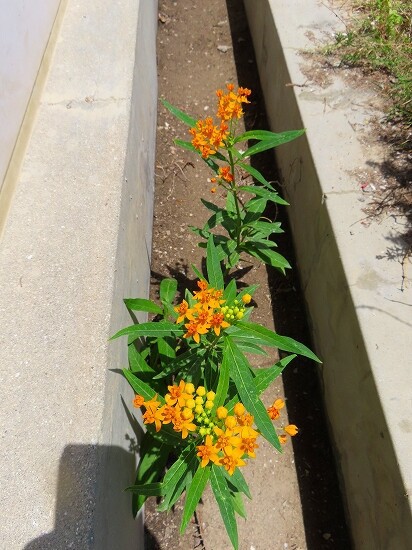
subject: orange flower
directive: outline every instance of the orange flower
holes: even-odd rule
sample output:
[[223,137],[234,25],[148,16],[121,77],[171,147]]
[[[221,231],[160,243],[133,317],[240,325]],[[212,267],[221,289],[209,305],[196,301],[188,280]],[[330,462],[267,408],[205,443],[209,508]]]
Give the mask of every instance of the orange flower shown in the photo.
[[219,461],[218,452],[215,446],[213,443],[210,435],[207,435],[205,441],[204,445],[197,446],[198,451],[197,456],[201,457],[201,467],[205,467],[210,461],[216,463]]
[[177,414],[173,422],[173,429],[177,432],[181,432],[182,436],[182,439],[186,439],[190,431],[196,431],[196,426],[190,419],[186,419],[181,415],[177,416]]
[[260,446],[255,443],[256,441],[256,437],[242,437],[241,440],[239,447],[241,451],[245,454],[248,454],[250,457],[255,458],[255,454],[254,449],[259,447]]
[[284,426],[284,431],[291,436],[293,436],[297,434],[298,433],[298,429],[296,425],[292,424],[289,425],[285,427]]
[[212,117],[207,117],[206,119],[197,121],[196,126],[190,129],[189,131],[193,137],[192,141],[192,145],[201,152],[203,158],[207,158],[211,155],[215,154],[220,147],[224,146],[224,141],[228,134],[228,127],[222,121],[219,126],[214,126]]
[[237,93],[234,93],[234,84],[227,84],[228,93],[226,94],[221,90],[217,90],[218,104],[218,109],[217,116],[224,121],[227,121],[236,118],[241,118],[243,115],[242,103],[249,103],[248,97],[251,93],[250,89],[239,87]]
[[232,173],[230,172],[230,168],[228,165],[227,167],[223,167],[219,168],[219,174],[220,178],[224,180],[229,183],[233,181],[234,177]]
[[163,408],[151,410],[149,407],[143,415],[144,424],[150,424],[154,423],[155,425],[156,432],[160,431],[164,418],[163,413]]
[[267,411],[271,419],[274,420],[278,419],[280,416],[280,409],[282,409],[283,408],[285,404],[283,400],[282,399],[278,399],[276,400],[275,400],[271,407],[268,408]]
[[191,396],[185,392],[185,388],[186,384],[185,384],[184,380],[181,380],[178,386],[174,385],[168,387],[169,393],[165,397],[166,403],[171,406],[177,403],[180,407],[184,407],[187,401]]
[[135,408],[139,408],[143,405],[145,401],[143,396],[139,395],[136,395],[134,399],[133,404]]
[[210,325],[213,329],[216,335],[219,336],[221,328],[223,329],[229,327],[230,325],[226,320],[225,322],[224,317],[223,313],[216,313],[211,316],[210,321]]
[[222,450],[228,446],[239,446],[241,440],[237,437],[233,436],[233,431],[228,429],[224,431],[215,425],[214,430],[215,433],[218,437],[216,443],[216,448]]
[[176,323],[178,323],[182,322],[185,317],[188,310],[189,309],[188,304],[186,300],[183,300],[182,303],[175,307],[174,308],[174,309],[179,315],[176,321]]
[[207,324],[200,324],[194,321],[189,322],[191,323],[185,324],[185,326],[187,330],[186,334],[183,334],[184,338],[188,338],[193,337],[194,341],[197,343],[201,342],[200,341],[200,335],[205,334],[208,332],[208,328],[211,326]]
[[243,451],[241,449],[228,446],[224,450],[224,456],[219,459],[219,463],[228,471],[229,475],[233,475],[236,467],[244,466],[246,464],[244,460],[242,460]]

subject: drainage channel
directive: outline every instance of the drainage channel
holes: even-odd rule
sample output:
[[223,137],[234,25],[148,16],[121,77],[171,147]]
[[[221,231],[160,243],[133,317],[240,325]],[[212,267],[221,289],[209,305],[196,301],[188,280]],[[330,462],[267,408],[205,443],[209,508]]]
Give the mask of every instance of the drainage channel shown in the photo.
[[[278,381],[270,388],[266,397],[269,403],[278,397],[285,397],[289,421],[298,425],[301,431],[281,456],[263,442],[255,459],[245,472],[254,499],[247,503],[248,521],[238,520],[240,550],[329,550],[350,550],[351,544],[345,521],[342,503],[315,365],[301,358],[285,370],[282,381]],[[215,90],[229,82],[252,89],[252,101],[244,118],[245,130],[267,128],[263,97],[260,88],[251,40],[242,3],[238,0],[211,0],[206,4],[199,2],[161,0],[159,4],[158,53],[159,96],[195,117],[201,118],[215,110]],[[188,139],[187,130],[159,105],[156,163],[156,184],[152,263],[152,299],[157,297],[158,284],[162,277],[175,276],[181,287],[193,288],[195,278],[189,264],[201,265],[202,252],[188,226],[202,226],[208,215],[199,198],[209,198],[211,185],[206,181],[211,175],[201,160],[175,146],[174,138]],[[286,231],[278,241],[279,252],[287,257],[294,269],[285,277],[263,266],[243,265],[246,281],[261,284],[255,300],[259,304],[253,319],[310,346],[307,324],[285,211],[275,209],[267,213],[271,218],[281,222]],[[228,550],[230,545],[211,495],[207,492],[184,536],[178,536],[182,503],[178,503],[168,515],[156,512],[156,499],[148,499],[145,511],[145,546],[147,550],[190,549]],[[256,166],[270,182],[277,179],[272,153],[256,157]],[[265,358],[261,366],[268,366],[276,357]]]

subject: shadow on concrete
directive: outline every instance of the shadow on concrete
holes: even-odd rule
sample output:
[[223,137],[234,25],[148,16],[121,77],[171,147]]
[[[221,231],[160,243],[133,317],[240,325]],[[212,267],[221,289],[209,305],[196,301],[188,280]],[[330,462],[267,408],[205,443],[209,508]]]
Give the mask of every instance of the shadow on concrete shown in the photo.
[[123,491],[130,484],[135,474],[136,461],[134,452],[129,452],[118,446],[82,445],[71,444],[65,447],[59,465],[55,511],[55,523],[54,530],[30,541],[23,550],[84,550],[88,549],[111,550],[118,548],[124,550],[143,550],[143,517],[133,520],[130,494]]
[[[313,362],[299,357],[283,374],[284,388],[290,422],[299,426],[299,436],[292,439],[308,550],[349,550],[352,546],[346,522],[333,453],[329,439],[317,367]],[[268,266],[268,281],[272,299],[273,315],[277,333],[294,338],[311,348],[303,297],[300,290],[290,231],[285,208],[273,206],[265,213],[270,219],[282,222],[285,233],[276,236],[277,250],[288,259],[293,269],[284,276]],[[269,129],[251,37],[243,4],[237,0],[226,0],[239,84],[252,89],[251,103],[245,114],[245,129]],[[264,174],[268,181],[277,182],[278,176],[273,151],[252,157],[252,165]]]

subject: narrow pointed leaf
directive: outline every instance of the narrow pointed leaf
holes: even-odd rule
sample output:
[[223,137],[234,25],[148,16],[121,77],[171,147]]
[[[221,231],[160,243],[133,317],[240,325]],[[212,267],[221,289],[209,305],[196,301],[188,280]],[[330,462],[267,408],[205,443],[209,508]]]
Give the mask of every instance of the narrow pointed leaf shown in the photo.
[[244,477],[242,472],[241,472],[240,468],[236,468],[232,476],[225,470],[224,471],[225,476],[229,481],[238,491],[243,493],[250,499],[252,499],[252,495]]
[[179,109],[175,107],[165,100],[163,99],[161,100],[163,104],[174,116],[189,126],[192,127],[196,126],[196,119],[188,115]]
[[207,246],[207,251],[206,264],[209,284],[216,289],[224,289],[224,282],[218,253],[215,245],[212,234],[209,238]]
[[162,496],[164,493],[164,488],[162,483],[140,483],[142,484],[137,484],[129,487],[125,489],[126,491],[141,495],[154,496]]
[[243,518],[246,520],[247,516],[242,497],[243,496],[239,493],[231,493],[232,504],[235,511],[238,514]]
[[[135,484],[142,483],[150,483],[154,482],[161,476],[172,447],[158,441],[147,431],[143,437],[139,450],[140,459],[136,474]],[[146,500],[148,495],[138,494],[134,494],[132,498],[132,504],[133,516],[136,517],[137,513]]]
[[243,153],[242,158],[247,158],[253,155],[289,142],[301,136],[304,132],[304,130],[296,130],[292,131],[287,131],[279,134],[275,134],[273,138],[264,139],[255,144],[249,148]]
[[182,335],[184,331],[174,324],[167,321],[161,321],[159,322],[148,322],[130,326],[120,330],[115,335],[110,338],[112,340],[124,335],[130,336],[130,341],[133,341],[140,337],[161,337],[173,335]]
[[162,314],[163,310],[156,304],[150,300],[137,298],[138,299],[124,299],[124,303],[129,310],[136,311],[142,311],[151,313],[156,314]]
[[284,274],[286,269],[290,269],[291,267],[288,261],[280,254],[274,251],[268,246],[262,243],[250,241],[243,244],[241,249],[247,252],[251,255],[257,258],[266,264],[278,269]]
[[278,335],[277,333],[258,324],[240,321],[236,325],[244,331],[257,338],[265,341],[265,345],[278,348],[282,350],[302,355],[319,363],[321,363],[320,359],[308,348],[304,345],[291,338]]
[[159,291],[160,301],[168,303],[172,303],[175,297],[177,290],[177,280],[169,278],[164,278],[160,284]]
[[246,358],[239,350],[234,342],[230,337],[225,337],[224,360],[229,362],[230,373],[231,377],[235,384],[242,401],[248,411],[254,416],[255,424],[261,433],[277,450],[281,451],[280,443],[276,431],[260,398],[255,386],[250,364]]
[[213,464],[211,470],[210,478],[211,486],[213,492],[229,537],[232,544],[235,550],[238,550],[238,535],[234,507],[231,494],[228,488],[224,474],[222,472],[222,468]]
[[235,143],[241,141],[251,140],[253,139],[257,140],[272,139],[278,135],[278,134],[275,133],[271,131],[265,130],[250,130],[252,131],[247,131],[235,139]]
[[130,344],[128,347],[128,353],[129,367],[131,371],[136,373],[141,372],[155,372],[147,363],[141,354],[136,348],[134,344]]
[[271,383],[281,374],[284,369],[297,355],[293,354],[282,359],[271,367],[267,368],[256,369],[256,375],[254,381],[257,390],[260,395],[264,390],[268,388]]
[[259,171],[248,164],[242,163],[238,163],[239,168],[240,167],[251,175],[255,179],[270,190],[274,191],[273,190],[273,188],[271,184],[264,177]]
[[[136,394],[143,396],[145,400],[149,400],[153,398],[156,394],[154,390],[147,384],[134,375],[130,370],[126,369],[122,369],[123,374]],[[161,397],[159,397],[159,401],[163,401]]]
[[228,362],[223,359],[221,366],[219,370],[219,378],[214,401],[214,405],[213,410],[217,410],[218,407],[222,406],[225,402],[227,398],[228,391],[229,385],[229,367]]
[[254,186],[239,186],[239,190],[241,190],[258,196],[267,198],[267,200],[280,204],[285,205],[289,205],[289,203],[282,198],[279,194],[274,191],[271,191],[265,188]]
[[210,476],[210,467],[205,467],[203,468],[199,466],[194,476],[191,484],[187,491],[180,529],[180,533],[183,534],[191,518],[202,495]]

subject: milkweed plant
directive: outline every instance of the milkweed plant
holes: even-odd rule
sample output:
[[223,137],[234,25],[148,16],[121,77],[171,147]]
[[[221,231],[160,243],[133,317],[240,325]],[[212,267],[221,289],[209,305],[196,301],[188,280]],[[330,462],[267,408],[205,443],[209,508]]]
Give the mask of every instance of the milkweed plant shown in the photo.
[[[240,133],[239,125],[244,105],[249,103],[250,90],[228,84],[226,91],[218,90],[216,121],[211,116],[197,121],[164,100],[165,107],[189,127],[190,141],[175,140],[177,144],[201,156],[213,172],[211,192],[222,189],[225,199],[224,208],[202,198],[211,215],[202,228],[191,228],[201,240],[198,245],[205,249],[205,273],[192,266],[197,279],[197,290],[179,289],[176,279],[166,278],[160,282],[159,303],[142,298],[126,299],[125,304],[130,312],[139,311],[151,314],[152,321],[134,324],[119,331],[113,338],[127,336],[129,368],[121,370],[135,393],[133,404],[141,413],[146,430],[140,445],[140,459],[134,484],[126,490],[132,492],[132,508],[135,516],[149,495],[160,498],[159,511],[169,511],[184,493],[184,505],[181,528],[183,534],[209,482],[233,547],[238,548],[236,513],[245,518],[243,497],[252,498],[242,470],[258,453],[260,437],[265,438],[279,453],[288,436],[295,436],[299,429],[293,424],[283,425],[279,419],[285,402],[276,396],[271,407],[266,408],[260,396],[298,354],[319,362],[315,354],[302,344],[289,337],[283,336],[253,321],[253,295],[258,285],[239,287],[231,271],[246,254],[283,272],[291,266],[275,249],[274,234],[282,232],[280,224],[265,217],[264,212],[268,202],[287,204],[260,172],[247,162],[254,155],[293,140],[303,134],[302,130],[279,133],[257,130]],[[266,355],[265,346],[290,353],[269,368],[254,368],[248,358],[249,354]]]

